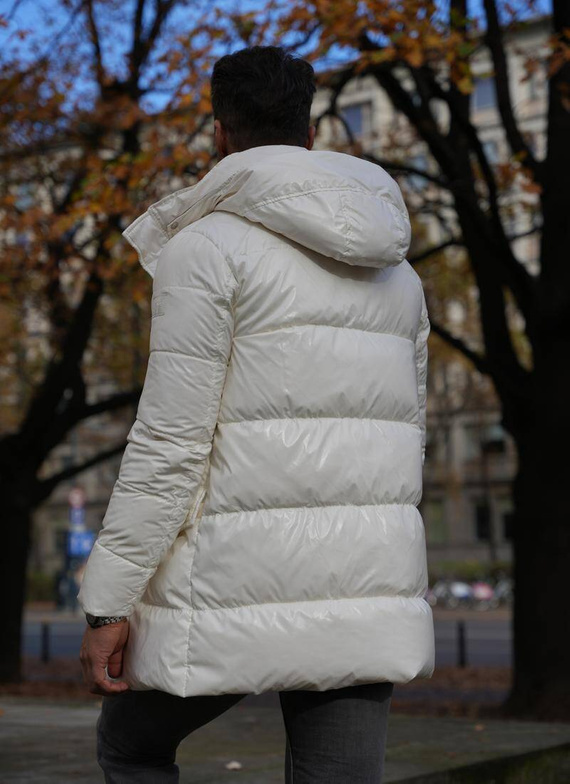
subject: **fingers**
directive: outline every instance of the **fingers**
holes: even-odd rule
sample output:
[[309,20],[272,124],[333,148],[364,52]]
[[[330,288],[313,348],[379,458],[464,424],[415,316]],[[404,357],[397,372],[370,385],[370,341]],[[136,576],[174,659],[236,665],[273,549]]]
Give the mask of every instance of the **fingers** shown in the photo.
[[129,689],[129,685],[122,681],[111,681],[105,678],[95,677],[93,679],[88,685],[90,693],[105,696],[112,696],[123,692]]
[[122,668],[122,649],[108,657],[106,654],[94,653],[91,649],[87,635],[84,639],[80,654],[80,658],[84,680],[90,693],[105,696],[116,695],[129,689],[128,683],[120,680],[108,680],[120,676]]
[[[109,680],[104,667],[94,662],[88,658],[82,659],[82,664],[84,680],[91,694],[110,695],[121,693],[129,689],[127,682],[121,681]],[[109,672],[109,678],[114,676]]]
[[108,661],[107,668],[107,672],[110,678],[119,678],[122,672],[122,662],[123,654],[122,649],[116,652],[111,655]]

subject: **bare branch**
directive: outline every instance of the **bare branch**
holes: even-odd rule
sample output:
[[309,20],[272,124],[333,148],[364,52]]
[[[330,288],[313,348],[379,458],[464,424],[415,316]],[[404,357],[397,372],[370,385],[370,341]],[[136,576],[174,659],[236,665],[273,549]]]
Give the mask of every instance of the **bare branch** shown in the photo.
[[177,0],[156,0],[156,6],[155,15],[147,35],[143,37],[142,22],[142,17],[144,0],[138,0],[133,29],[133,40],[132,49],[130,55],[130,82],[133,88],[138,84],[141,68],[145,63],[151,51],[153,46],[160,34],[165,21],[175,4]]
[[102,452],[77,465],[72,466],[45,479],[38,482],[34,493],[34,505],[38,505],[47,499],[56,487],[63,481],[68,480],[89,469],[103,462],[124,452],[126,445],[126,441],[118,445]]
[[416,264],[450,247],[465,247],[465,243],[459,239],[452,238],[436,246],[431,247],[419,253],[413,257],[408,259],[408,262],[412,265]]
[[136,42],[140,41],[142,36],[142,26],[144,11],[146,0],[137,0],[137,5],[135,13],[133,35],[133,49],[136,44]]
[[95,58],[96,78],[100,87],[103,87],[104,83],[104,71],[99,33],[94,16],[93,4],[93,0],[85,0],[85,5],[87,14],[88,28],[94,51]]
[[[320,114],[316,119],[314,124],[317,132],[323,119],[328,116],[339,117],[337,106],[338,97],[346,85],[355,75],[355,66],[352,65],[340,72],[335,73],[327,79],[327,83],[322,86],[329,86],[332,92],[327,109]],[[352,136],[348,128],[349,138]]]
[[452,347],[464,355],[474,366],[476,370],[483,374],[489,374],[490,370],[486,358],[468,347],[461,338],[453,335],[445,328],[433,321],[430,316],[430,321],[431,331],[436,334]]
[[76,414],[76,421],[84,420],[93,416],[119,409],[127,405],[133,404],[137,403],[141,393],[141,388],[137,388],[127,392],[118,393],[107,398],[85,406],[78,410]]
[[450,188],[448,181],[441,177],[429,173],[425,171],[406,164],[402,164],[378,157],[370,153],[363,153],[360,157],[371,162],[383,167],[389,171],[417,176],[435,184],[442,188],[449,190]]
[[15,0],[12,6],[12,7],[6,16],[6,21],[10,22],[11,21],[22,2],[22,0]]
[[87,282],[81,302],[75,311],[61,350],[61,356],[55,358],[50,362],[44,380],[30,406],[20,431],[23,447],[35,445],[39,442],[46,447],[39,450],[38,459],[40,463],[53,442],[48,432],[53,428],[57,429],[59,425],[56,418],[61,402],[70,386],[80,365],[90,336],[96,308],[103,290],[103,281],[94,271]]
[[[449,189],[449,185],[447,181],[437,176],[420,169],[407,165],[380,158],[371,153],[363,152],[358,156],[391,171],[403,173],[421,177],[443,188]],[[356,146],[357,142],[353,132],[345,118],[339,112],[337,106],[337,99],[340,92],[348,80],[346,73],[343,79],[339,79],[336,85],[328,107],[317,119],[315,123],[317,130],[323,118],[328,116],[337,119],[343,126],[348,139],[351,146]]]
[[510,91],[508,64],[495,0],[483,0],[487,23],[485,39],[490,51],[494,65],[497,102],[507,139],[513,153],[517,155],[524,154],[524,163],[533,173],[536,180],[540,181],[540,167],[523,137],[519,129],[514,115]]
[[304,37],[293,44],[288,46],[284,46],[285,51],[290,52],[295,52],[300,48],[308,44],[311,39],[320,26],[320,21],[316,21],[313,25],[309,27]]
[[[414,105],[409,95],[393,74],[386,74],[384,68],[379,70],[377,80],[387,91],[396,109],[403,112],[425,140],[449,181],[449,188],[454,194],[458,214],[474,223],[493,251],[492,256],[499,261],[497,267],[488,271],[490,276],[498,276],[510,288],[527,323],[531,324],[533,304],[533,279],[521,263],[515,258],[504,231],[500,215],[496,182],[476,130],[463,107],[465,99],[452,84],[448,90],[443,89],[431,71],[425,67],[421,69],[412,69],[416,78],[426,79],[435,96],[447,102],[454,123],[461,129],[478,160],[488,188],[491,211],[491,221],[484,213],[479,204],[472,183],[472,178],[463,173],[467,163],[462,164],[454,149],[439,131],[435,123],[421,112],[421,108]],[[442,144],[445,148],[445,155],[439,155]]]

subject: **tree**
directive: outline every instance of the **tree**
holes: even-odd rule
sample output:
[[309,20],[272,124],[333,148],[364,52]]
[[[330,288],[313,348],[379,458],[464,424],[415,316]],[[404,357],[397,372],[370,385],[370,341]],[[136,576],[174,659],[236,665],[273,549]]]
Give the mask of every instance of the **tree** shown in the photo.
[[[132,334],[125,311],[148,300],[149,289],[135,257],[121,240],[120,233],[152,200],[204,174],[211,162],[211,145],[202,135],[209,109],[207,80],[212,52],[209,40],[201,45],[196,39],[208,29],[199,4],[160,0],[140,0],[127,8],[110,0],[64,0],[34,8],[34,35],[14,20],[19,3],[0,22],[6,32],[0,63],[0,242],[3,252],[0,286],[0,325],[6,351],[2,369],[4,394],[16,399],[0,440],[0,478],[3,546],[0,567],[0,611],[4,622],[0,645],[0,681],[20,679],[20,637],[31,515],[59,483],[124,450],[125,442],[112,444],[76,465],[45,475],[50,456],[85,420],[136,405],[141,383],[125,355],[125,332],[130,342],[141,338]],[[111,374],[115,392],[101,396],[101,373]],[[175,11],[185,11],[184,36],[180,36]],[[40,337],[30,337],[30,323],[40,324]]]
[[[482,20],[469,17],[466,0],[451,0],[446,17],[434,3],[417,0],[406,4],[387,0],[333,2],[314,0],[283,8],[279,27],[293,49],[299,45],[306,56],[320,62],[326,56],[337,58],[334,69],[321,77],[331,90],[327,115],[343,120],[338,108],[339,95],[357,74],[374,78],[397,112],[428,149],[436,168],[428,173],[389,157],[383,161],[361,148],[355,152],[388,168],[392,173],[410,173],[434,186],[454,212],[457,231],[432,251],[439,252],[448,244],[465,247],[476,289],[480,327],[479,348],[434,319],[431,329],[492,381],[502,409],[503,425],[516,441],[519,466],[514,488],[514,571],[516,586],[514,613],[514,672],[512,689],[504,710],[517,715],[567,717],[570,711],[570,672],[565,630],[570,619],[565,593],[570,541],[567,504],[562,491],[570,471],[570,459],[564,447],[570,431],[566,412],[570,347],[570,267],[566,258],[570,240],[566,188],[570,172],[570,4],[553,0],[548,68],[547,154],[542,160],[536,157],[521,130],[513,104],[506,39],[517,8],[484,0]],[[483,46],[490,52],[498,112],[511,157],[507,165],[494,168],[470,115],[470,95],[473,85],[473,61]],[[537,273],[521,262],[505,226],[505,197],[517,193],[535,194],[542,228]],[[432,214],[441,219],[441,199],[432,202]],[[525,65],[530,74],[539,65],[529,57]],[[524,333],[526,346],[521,346],[520,333]],[[444,107],[443,123],[437,106]]]

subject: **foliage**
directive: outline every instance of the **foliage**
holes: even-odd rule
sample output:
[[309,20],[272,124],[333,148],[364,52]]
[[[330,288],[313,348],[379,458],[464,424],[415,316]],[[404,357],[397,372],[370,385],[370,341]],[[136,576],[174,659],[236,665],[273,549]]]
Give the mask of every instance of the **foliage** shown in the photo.
[[[88,349],[83,351],[71,392],[86,399],[85,385],[99,389],[140,387],[146,341],[149,285],[133,251],[120,238],[121,231],[153,201],[166,193],[177,179],[199,177],[210,165],[210,148],[200,136],[207,104],[207,75],[210,59],[202,47],[187,48],[196,31],[187,29],[185,39],[163,28],[174,2],[158,2],[153,16],[139,3],[140,16],[131,17],[133,46],[113,68],[108,55],[113,49],[115,25],[125,24],[125,11],[114,2],[60,3],[60,14],[68,12],[75,22],[74,33],[64,40],[52,19],[49,39],[27,50],[26,30],[14,30],[22,46],[5,47],[0,63],[0,244],[3,259],[0,280],[0,333],[5,351],[2,373],[11,392],[4,427],[12,432],[22,422],[28,405],[43,382],[50,359],[60,357],[89,282],[100,288]],[[160,111],[151,112],[148,99],[157,85],[177,72],[168,100]],[[54,4],[42,4],[37,13],[47,19],[54,13]],[[204,24],[197,16],[195,26]]]

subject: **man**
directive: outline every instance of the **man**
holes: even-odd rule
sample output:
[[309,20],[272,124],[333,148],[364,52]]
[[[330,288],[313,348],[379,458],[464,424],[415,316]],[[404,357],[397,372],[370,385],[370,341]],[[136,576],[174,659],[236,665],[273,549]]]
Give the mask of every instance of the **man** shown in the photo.
[[312,150],[315,128],[308,125],[315,81],[312,66],[275,47],[252,47],[221,58],[213,68],[212,97],[219,162],[197,185],[177,192],[154,205],[124,232],[154,280],[150,356],[142,397],[104,523],[88,563],[79,599],[89,622],[81,654],[90,690],[105,695],[99,727],[99,758],[108,782],[177,782],[176,749],[181,739],[249,694],[279,691],[287,736],[286,778],[296,784],[380,782],[392,684],[432,675],[434,654],[432,612],[423,597],[427,586],[424,528],[418,509],[424,448],[428,319],[420,280],[405,259],[411,236],[408,215],[398,187],[381,168],[345,154]]

